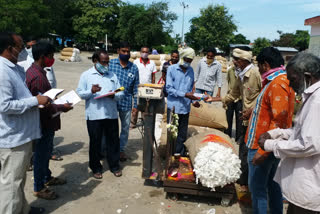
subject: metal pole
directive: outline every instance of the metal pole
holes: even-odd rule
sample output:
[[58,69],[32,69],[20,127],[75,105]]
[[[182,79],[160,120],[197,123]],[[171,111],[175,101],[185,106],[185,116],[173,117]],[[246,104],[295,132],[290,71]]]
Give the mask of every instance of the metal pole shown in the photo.
[[188,5],[183,2],[181,4],[183,8],[183,12],[182,23],[182,44],[184,44],[184,11],[186,7],[187,9]]
[[105,42],[106,47],[106,51],[108,51],[108,39],[107,41],[108,38],[106,33],[105,38],[106,41]]

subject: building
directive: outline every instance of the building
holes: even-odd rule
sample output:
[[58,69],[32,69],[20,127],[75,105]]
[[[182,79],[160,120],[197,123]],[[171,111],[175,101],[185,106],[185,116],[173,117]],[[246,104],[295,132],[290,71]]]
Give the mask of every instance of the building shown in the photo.
[[290,47],[273,47],[279,50],[286,63],[295,55],[298,53],[298,50],[294,48]]
[[308,52],[309,52],[319,57],[320,57],[320,16],[316,16],[305,20],[304,26],[305,25],[311,25],[311,31],[310,35],[309,48]]

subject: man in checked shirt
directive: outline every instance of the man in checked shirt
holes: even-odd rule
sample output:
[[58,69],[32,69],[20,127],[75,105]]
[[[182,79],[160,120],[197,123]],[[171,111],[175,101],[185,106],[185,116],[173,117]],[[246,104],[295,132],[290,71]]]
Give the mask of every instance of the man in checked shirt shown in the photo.
[[[114,59],[110,60],[110,64],[109,67],[110,71],[116,74],[121,86],[125,87],[124,93],[124,97],[116,103],[117,105],[121,122],[120,145],[120,161],[127,161],[127,155],[124,153],[125,147],[128,141],[129,132],[131,117],[132,107],[134,111],[137,111],[137,97],[135,96],[138,92],[139,78],[139,73],[138,69],[136,65],[129,61],[130,55],[130,45],[126,42],[121,42],[118,50],[119,58]],[[134,101],[132,106],[132,100]]]

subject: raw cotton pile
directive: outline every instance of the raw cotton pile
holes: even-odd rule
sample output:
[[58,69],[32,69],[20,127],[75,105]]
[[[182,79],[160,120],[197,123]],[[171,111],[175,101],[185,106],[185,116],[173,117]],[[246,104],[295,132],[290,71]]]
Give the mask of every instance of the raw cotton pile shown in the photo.
[[226,185],[234,182],[239,179],[241,173],[240,166],[240,161],[237,155],[233,153],[232,149],[226,147],[214,142],[209,142],[206,146],[201,148],[195,158],[194,165],[194,171],[196,175],[196,182],[198,183],[200,179],[202,185],[211,188],[212,191],[215,191],[215,187],[222,187]]
[[218,61],[219,61],[222,66],[222,72],[226,73],[227,71],[227,62],[226,58],[223,57],[219,55],[214,58]]

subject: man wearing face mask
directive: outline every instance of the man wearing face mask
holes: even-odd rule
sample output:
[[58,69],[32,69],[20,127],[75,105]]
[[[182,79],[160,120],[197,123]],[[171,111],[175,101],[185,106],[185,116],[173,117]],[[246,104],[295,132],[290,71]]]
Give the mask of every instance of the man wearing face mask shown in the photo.
[[274,156],[280,160],[274,179],[281,187],[282,193],[289,202],[287,214],[320,214],[320,179],[320,134],[319,130],[320,122],[320,116],[319,112],[320,106],[320,59],[312,54],[306,53],[299,53],[290,60],[287,65],[287,77],[290,82],[289,84],[295,92],[302,95],[303,102],[302,107],[298,113],[293,128],[279,128],[271,130],[261,135],[258,142],[261,149],[269,152],[273,152]]
[[33,96],[30,92],[25,83],[25,73],[22,67],[17,64],[18,55],[23,48],[22,38],[16,34],[10,33],[0,33],[0,128],[0,209],[0,213],[11,213],[16,214],[39,213],[44,211],[44,209],[31,207],[31,210],[26,200],[24,192],[24,188],[26,176],[26,171],[29,164],[32,152],[32,141],[41,137],[40,120],[38,105],[47,105],[50,100],[49,97],[38,95]]
[[[118,50],[119,58],[110,60],[110,71],[117,75],[119,81],[121,86],[125,87],[124,93],[124,97],[117,102],[118,109],[121,122],[120,145],[120,161],[127,161],[127,156],[124,151],[128,140],[130,126],[131,116],[131,111],[137,111],[137,98],[136,96],[138,92],[139,78],[139,73],[138,69],[136,65],[129,61],[130,55],[130,45],[126,42],[121,42]],[[133,99],[133,104],[131,103]]]
[[284,62],[283,58],[278,50],[272,47],[262,49],[257,58],[259,70],[262,77],[263,87],[258,97],[250,118],[245,140],[248,148],[249,181],[249,187],[251,194],[253,209],[254,214],[267,214],[268,202],[271,213],[283,213],[283,201],[280,186],[273,180],[279,161],[272,153],[264,151],[258,144],[258,140],[261,135],[267,131],[279,128],[287,128],[291,127],[294,108],[295,94],[293,90],[289,85],[286,72],[283,66]]
[[221,65],[216,59],[215,61],[216,49],[214,48],[209,48],[207,51],[207,56],[202,59],[199,62],[195,71],[195,82],[196,92],[202,94],[206,93],[211,96],[213,95],[214,89],[217,84],[218,87],[218,91],[216,95],[216,97],[221,97],[222,77]]
[[[54,191],[48,189],[46,186],[57,185],[61,185],[67,183],[64,179],[53,177],[49,168],[49,162],[53,146],[54,133],[61,128],[60,116],[53,117],[54,114],[58,112],[67,112],[73,108],[71,103],[66,103],[62,105],[57,105],[53,104],[48,107],[40,108],[40,117],[42,137],[38,140],[35,141],[34,148],[34,196],[48,200],[55,199],[57,196]],[[35,61],[27,71],[26,74],[26,83],[31,93],[35,96],[39,94],[42,94],[51,89],[50,84],[46,76],[45,67],[50,67],[53,65],[54,61],[53,55],[55,50],[53,45],[46,41],[41,41],[34,45],[33,44],[32,53]]]
[[107,153],[106,154],[107,161],[111,172],[117,177],[121,177],[122,173],[119,164],[120,152],[119,131],[118,122],[117,101],[123,97],[123,92],[119,92],[114,95],[98,99],[95,98],[117,89],[121,87],[117,77],[114,73],[109,70],[109,54],[104,50],[100,50],[93,54],[93,58],[95,58],[94,65],[93,67],[83,73],[80,78],[77,90],[79,96],[86,101],[85,108],[86,117],[88,132],[90,140],[89,155],[89,166],[92,171],[94,179],[102,179],[102,166],[100,162],[101,157],[100,156],[101,142],[105,144]]
[[[142,47],[140,53],[141,57],[135,60],[134,61],[133,63],[138,67],[139,73],[139,80],[140,84],[151,83],[155,83],[155,73],[157,72],[156,67],[156,66],[153,60],[151,60],[148,58],[149,52],[149,48],[147,47]],[[130,127],[135,129],[137,121],[139,112],[140,111],[136,111],[136,109],[133,109],[132,114],[131,125]]]
[[[174,109],[174,113],[178,114],[179,118],[178,123],[178,135],[176,140],[176,144],[175,153],[179,153],[183,156],[185,156],[185,148],[184,143],[187,138],[188,124],[190,109],[190,105],[192,100],[198,100],[198,98],[194,96],[192,91],[194,84],[194,73],[191,64],[195,55],[195,51],[191,48],[186,48],[181,54],[181,59],[180,63],[172,65],[168,68],[166,80],[166,89],[168,94],[167,99],[167,121],[169,121],[170,112]],[[195,108],[200,106],[198,102],[195,102],[194,104]]]

